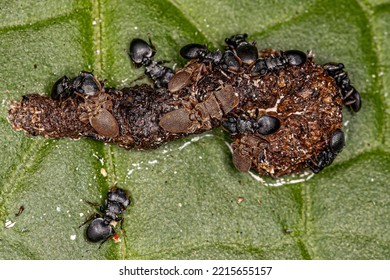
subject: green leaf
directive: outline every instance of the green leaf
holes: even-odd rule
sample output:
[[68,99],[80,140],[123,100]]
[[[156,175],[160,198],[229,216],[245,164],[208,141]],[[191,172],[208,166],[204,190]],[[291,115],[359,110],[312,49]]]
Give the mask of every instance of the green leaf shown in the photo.
[[[0,5],[0,66],[0,150],[0,219],[3,224],[8,220],[15,223],[11,228],[0,228],[0,259],[390,259],[390,156],[390,61],[390,1],[384,1],[294,1],[290,0],[258,1],[82,1],[25,1],[3,1]],[[185,63],[177,54],[181,46],[191,42],[206,43],[212,48],[222,48],[225,37],[244,32],[262,48],[313,50],[319,63],[331,61],[344,63],[354,86],[361,92],[363,107],[359,113],[343,112],[347,145],[333,164],[318,175],[289,176],[279,179],[263,178],[263,182],[255,180],[250,174],[239,173],[232,164],[227,135],[219,129],[194,137],[173,142],[151,151],[129,151],[89,139],[73,140],[53,140],[29,136],[13,131],[7,120],[7,109],[11,100],[19,100],[23,95],[36,92],[47,94],[56,80],[63,75],[74,76],[81,70],[92,70],[110,86],[120,87],[127,86],[142,74],[142,69],[135,69],[126,54],[131,38],[150,36],[157,49],[157,59],[170,61],[169,65]],[[131,193],[132,203],[125,215],[124,229],[120,243],[106,242],[101,249],[85,240],[85,228],[78,228],[95,210],[82,199],[103,203],[108,189],[116,182]],[[22,204],[26,210],[18,217],[14,216]],[[107,171],[107,178],[102,175],[101,168]]]

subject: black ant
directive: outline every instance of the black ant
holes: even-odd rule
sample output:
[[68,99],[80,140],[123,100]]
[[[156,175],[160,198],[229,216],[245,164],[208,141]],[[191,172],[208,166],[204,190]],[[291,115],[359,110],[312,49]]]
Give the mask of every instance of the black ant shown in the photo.
[[90,96],[98,94],[102,90],[103,86],[103,82],[99,82],[94,76],[91,72],[81,71],[79,75],[72,79],[70,79],[66,76],[64,76],[55,82],[54,86],[53,86],[51,94],[51,98],[55,100],[62,100],[67,98],[76,96],[78,94]]
[[318,173],[324,168],[330,165],[334,160],[339,152],[341,152],[345,144],[345,137],[343,132],[341,129],[337,129],[333,134],[331,137],[327,148],[318,154],[318,156],[313,159],[306,160],[306,164],[307,164],[309,168],[311,168],[313,172],[317,174]]
[[155,54],[155,49],[153,45],[149,39],[149,44],[145,41],[141,39],[137,38],[132,40],[130,44],[129,53],[130,58],[136,66],[136,67],[145,66],[145,73],[154,83],[157,88],[166,87],[174,74],[173,70],[171,68],[161,65],[162,62],[158,62],[151,60]]
[[[100,248],[104,242],[111,238],[115,237],[115,232],[114,228],[117,222],[121,221],[121,230],[123,225],[123,217],[120,216],[126,211],[126,209],[130,204],[130,199],[128,195],[127,191],[117,187],[112,187],[109,191],[106,198],[104,205],[100,205],[99,209],[103,214],[103,216],[97,213],[92,214],[80,227],[86,224],[92,220],[87,229],[86,234],[88,240],[92,242],[97,242],[101,241]],[[93,203],[87,201],[87,203],[94,206],[98,206],[97,204]]]
[[355,112],[359,111],[361,107],[361,100],[359,92],[352,86],[350,84],[350,80],[347,73],[343,70],[345,65],[341,63],[328,63],[323,65],[324,69],[335,79],[336,83],[341,89],[343,100],[344,105]]

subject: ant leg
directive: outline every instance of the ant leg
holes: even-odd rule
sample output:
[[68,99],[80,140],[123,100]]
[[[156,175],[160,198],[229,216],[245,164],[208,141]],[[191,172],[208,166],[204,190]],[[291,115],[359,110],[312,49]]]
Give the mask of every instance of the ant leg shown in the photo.
[[103,244],[110,239],[112,239],[114,237],[115,233],[115,232],[111,235],[110,235],[103,240],[100,244],[98,248],[99,250]]
[[97,207],[100,211],[101,212],[103,213],[104,211],[104,206],[95,202],[91,202],[87,200],[84,199],[83,201],[88,204],[94,207]]
[[92,206],[96,207],[100,207],[100,204],[93,202],[91,202],[87,200],[83,200],[84,202]]
[[316,164],[310,159],[309,159],[305,161],[307,162],[306,163],[309,168],[316,174],[320,172],[323,169]]
[[23,205],[21,205],[18,211],[15,215],[15,217],[17,217],[21,215],[25,209]]
[[99,218],[101,217],[98,213],[94,213],[90,215],[84,222],[85,223],[82,223],[79,227],[79,228],[83,226],[92,220],[97,219],[95,218]]
[[123,216],[120,220],[120,227],[121,231],[123,231],[123,227],[124,219]]

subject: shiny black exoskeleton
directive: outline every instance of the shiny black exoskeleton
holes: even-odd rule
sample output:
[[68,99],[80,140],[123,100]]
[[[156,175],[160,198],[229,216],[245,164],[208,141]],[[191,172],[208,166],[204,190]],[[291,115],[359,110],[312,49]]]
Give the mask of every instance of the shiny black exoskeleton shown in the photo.
[[51,98],[57,100],[68,98],[70,95],[70,81],[68,77],[67,76],[63,76],[63,77],[56,81],[54,85],[53,86],[51,93]]
[[162,62],[158,62],[151,60],[155,54],[155,50],[151,42],[149,44],[145,41],[141,39],[137,38],[132,40],[130,44],[129,53],[130,58],[137,67],[144,66],[145,68],[145,73],[154,83],[157,88],[166,87],[174,74],[172,69],[168,67],[161,65]]
[[225,43],[227,44],[227,49],[224,53],[223,57],[224,67],[229,69],[235,71],[242,65],[253,65],[258,58],[258,50],[253,42],[253,45],[246,41],[247,34],[237,34],[225,39]]
[[181,56],[186,59],[201,59],[203,63],[207,62],[211,63],[215,63],[215,64],[220,62],[222,58],[222,52],[218,50],[214,51],[210,51],[207,47],[208,46],[194,43],[192,44],[188,44],[181,48],[180,53]]
[[257,74],[263,75],[270,71],[276,71],[288,66],[299,66],[305,63],[307,58],[306,54],[304,52],[296,50],[292,50],[281,52],[279,56],[271,56],[263,58],[258,56],[258,51],[254,43],[252,44],[246,42],[247,34],[237,34],[225,39],[228,49],[224,54],[224,62],[227,68],[234,70],[243,64],[250,65],[252,74],[256,75]]
[[222,122],[222,126],[232,135],[242,134],[249,133],[257,133],[261,135],[268,135],[276,132],[280,127],[280,121],[276,118],[272,116],[265,115],[256,120],[246,116],[234,117],[230,117],[226,120]]
[[361,100],[359,92],[352,86],[350,84],[350,80],[347,74],[344,70],[344,65],[341,63],[328,63],[323,65],[324,69],[335,79],[336,83],[341,89],[343,100],[344,105],[355,112],[359,111],[361,107]]
[[[122,215],[130,204],[130,199],[126,191],[120,188],[114,187],[109,190],[106,201],[103,206],[102,204],[99,209],[103,214],[103,216],[97,213],[95,213],[88,218],[80,227],[84,225],[92,220],[87,229],[86,234],[88,240],[92,242],[101,242],[100,246],[109,239],[114,236],[115,232],[114,227],[116,223],[120,221],[122,228],[123,219]],[[88,203],[92,205],[97,206],[97,205],[89,202]]]
[[94,95],[101,90],[102,85],[94,76],[91,72],[82,71],[79,75],[72,79],[70,79],[66,76],[64,76],[58,80],[57,80],[52,89],[51,98],[57,100],[62,100],[70,97],[74,97],[76,94],[87,95]]
[[130,44],[129,55],[134,64],[138,67],[140,67],[149,63],[152,58],[155,54],[155,50],[151,43],[150,45],[145,41],[141,39],[137,38],[132,40]]
[[224,40],[229,47],[222,53],[220,50],[212,51],[209,50],[206,45],[194,44],[189,44],[185,46],[180,50],[180,54],[183,58],[190,59],[200,59],[204,63],[210,63],[217,64],[222,63],[222,68],[227,68],[231,70],[238,70],[241,65],[245,64],[249,65],[254,63],[258,56],[258,51],[254,44],[251,44],[246,41],[247,35],[245,34],[238,34]]
[[306,164],[311,168],[314,173],[318,173],[333,162],[337,155],[337,154],[341,152],[345,144],[345,137],[343,132],[341,129],[337,129],[333,135],[332,135],[327,148],[323,151],[313,160],[311,159],[306,161]]
[[279,70],[288,66],[298,66],[303,65],[306,61],[307,57],[305,53],[301,51],[295,50],[289,50],[284,52],[280,52],[280,56],[271,56],[264,58],[259,58],[251,70],[252,74],[258,74],[263,75],[270,71],[275,71]]
[[266,115],[264,116],[263,116],[258,120],[256,129],[258,133],[262,135],[266,135],[271,134],[277,131],[280,127],[280,120],[272,116],[268,116]]
[[194,44],[190,44],[186,45],[180,49],[180,54],[183,58],[188,59],[195,59],[204,57],[209,51],[206,45],[204,45],[193,43]]
[[239,134],[249,133],[253,133],[254,131],[254,120],[249,118],[246,118],[242,116],[238,117],[231,117],[227,118],[227,120],[222,121],[222,126],[233,136]]
[[244,34],[236,34],[228,38],[225,38],[225,42],[230,49],[237,49],[239,46],[244,44],[244,45],[248,44],[247,40],[246,40],[248,36],[245,32]]

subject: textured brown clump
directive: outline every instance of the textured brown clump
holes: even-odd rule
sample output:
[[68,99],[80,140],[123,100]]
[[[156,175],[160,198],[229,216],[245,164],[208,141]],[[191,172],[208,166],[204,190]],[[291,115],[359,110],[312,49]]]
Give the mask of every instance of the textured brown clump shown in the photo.
[[[127,149],[135,148],[142,149],[155,148],[165,142],[184,137],[190,134],[200,133],[222,125],[231,133],[233,153],[233,161],[240,172],[255,168],[259,173],[275,177],[300,172],[308,167],[306,161],[317,158],[320,153],[327,149],[332,134],[342,126],[342,97],[339,88],[332,77],[328,75],[322,66],[315,64],[310,57],[302,66],[289,66],[260,75],[254,76],[245,68],[232,71],[219,65],[193,60],[189,62],[170,86],[175,90],[170,91],[166,88],[155,89],[148,85],[144,85],[121,89],[102,89],[96,96],[79,96],[59,101],[36,94],[24,96],[20,102],[14,102],[9,110],[9,120],[15,130],[23,130],[30,135],[39,135],[52,138],[68,138],[91,137],[109,143],[115,143]],[[264,116],[270,116],[279,120],[280,126],[273,134],[260,134],[257,129],[258,121]]]
[[[332,78],[327,75],[321,66],[310,62],[301,67],[293,67],[282,70],[278,73],[267,74],[256,86],[250,86],[253,81],[242,81],[240,88],[244,90],[240,93],[242,105],[235,112],[238,116],[247,112],[255,118],[262,114],[273,116],[280,120],[280,128],[274,133],[266,135],[247,134],[234,137],[233,149],[237,155],[249,153],[252,161],[251,167],[255,167],[259,173],[274,176],[279,176],[302,171],[306,166],[306,160],[314,158],[327,147],[331,135],[342,126],[342,101],[339,89]],[[245,90],[246,86],[250,90]]]

